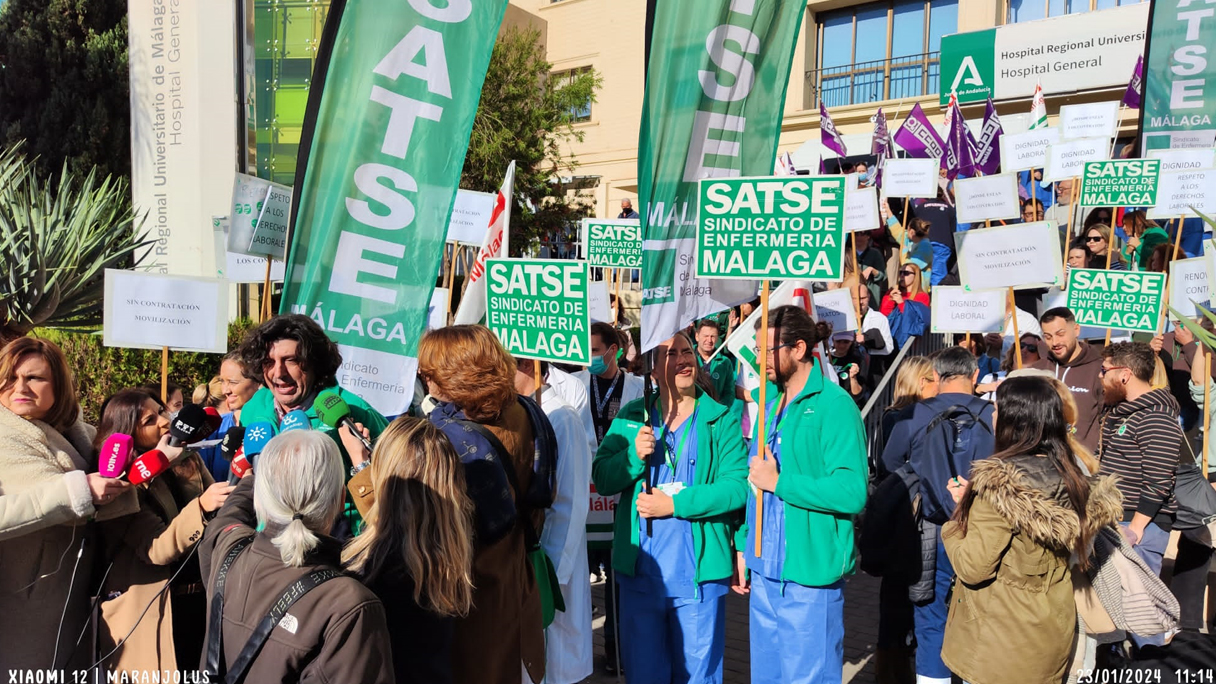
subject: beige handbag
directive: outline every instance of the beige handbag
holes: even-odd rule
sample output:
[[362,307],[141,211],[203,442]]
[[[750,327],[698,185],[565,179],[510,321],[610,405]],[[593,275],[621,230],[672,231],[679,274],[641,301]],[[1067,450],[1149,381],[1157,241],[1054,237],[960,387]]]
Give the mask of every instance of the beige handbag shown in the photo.
[[1074,568],[1071,573],[1074,595],[1074,599],[1078,613],[1084,622],[1087,634],[1095,636],[1111,633],[1117,631],[1115,624],[1100,600],[1088,577],[1083,571]]

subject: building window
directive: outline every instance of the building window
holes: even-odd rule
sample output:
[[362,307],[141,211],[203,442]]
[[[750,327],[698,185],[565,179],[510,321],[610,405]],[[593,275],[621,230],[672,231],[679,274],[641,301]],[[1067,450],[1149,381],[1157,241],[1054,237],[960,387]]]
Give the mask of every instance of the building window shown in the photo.
[[806,74],[819,101],[829,107],[921,96],[937,92],[939,75],[938,55],[942,36],[957,32],[959,0],[885,0],[841,10],[819,13],[818,18],[819,51],[818,68]]
[[1047,18],[1130,5],[1137,4],[1145,0],[1005,0],[1007,8],[1007,14],[1006,23],[1017,23]]
[[[571,122],[576,123],[587,122],[591,120],[591,109],[592,103],[590,97],[582,104],[577,106],[571,107],[569,111]],[[553,73],[553,77],[557,79],[556,84],[559,88],[569,84],[578,76],[591,70],[591,67],[581,67],[575,69],[567,70]]]

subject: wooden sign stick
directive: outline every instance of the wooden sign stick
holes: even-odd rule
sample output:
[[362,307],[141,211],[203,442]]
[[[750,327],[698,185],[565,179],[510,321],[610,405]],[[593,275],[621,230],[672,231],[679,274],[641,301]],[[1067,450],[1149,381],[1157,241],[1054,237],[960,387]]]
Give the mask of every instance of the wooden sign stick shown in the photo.
[[[1080,178],[1075,176],[1072,180],[1072,186],[1069,193],[1070,199],[1070,208],[1066,238],[1063,248],[1063,257],[1064,263],[1067,263],[1067,257],[1070,245],[1074,238],[1073,233],[1073,226],[1077,208],[1076,203]],[[1108,244],[1108,249],[1114,246]]]
[[1017,318],[1017,309],[1015,299],[1014,289],[1011,286],[1008,290],[1008,304],[1009,305],[1014,338],[1016,369],[1021,369],[1023,366],[1023,361],[1020,343],[1020,336]]
[[169,346],[163,346],[161,358],[161,397],[162,403],[167,405],[168,401],[167,391],[168,381],[167,375],[168,371],[169,350]]
[[1212,369],[1212,352],[1204,352],[1204,389],[1203,440],[1201,461],[1202,465],[1201,474],[1206,479],[1208,475],[1210,435],[1211,412],[1210,399],[1212,387],[1211,373]]

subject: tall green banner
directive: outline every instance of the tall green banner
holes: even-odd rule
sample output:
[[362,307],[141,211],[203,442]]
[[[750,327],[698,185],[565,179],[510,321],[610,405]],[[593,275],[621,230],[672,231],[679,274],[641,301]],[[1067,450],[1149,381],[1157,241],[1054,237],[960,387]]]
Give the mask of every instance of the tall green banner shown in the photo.
[[652,349],[695,319],[756,297],[756,282],[698,279],[694,272],[699,179],[705,178],[772,175],[794,45],[805,13],[805,3],[770,0],[698,0],[694,2],[650,2],[647,75],[639,143],[639,200],[644,242],[642,333],[642,350]]
[[1152,5],[1144,70],[1144,96],[1141,111],[1142,148],[1144,157],[1150,151],[1160,149],[1211,148],[1216,140],[1216,63],[1210,50],[1216,43],[1216,13],[1210,0],[1156,0]]
[[388,416],[405,412],[413,395],[418,341],[426,327],[429,305],[481,89],[507,0],[336,0],[331,6],[310,95],[297,170],[289,260],[281,310],[304,314],[316,320],[337,343],[344,359],[337,380]]

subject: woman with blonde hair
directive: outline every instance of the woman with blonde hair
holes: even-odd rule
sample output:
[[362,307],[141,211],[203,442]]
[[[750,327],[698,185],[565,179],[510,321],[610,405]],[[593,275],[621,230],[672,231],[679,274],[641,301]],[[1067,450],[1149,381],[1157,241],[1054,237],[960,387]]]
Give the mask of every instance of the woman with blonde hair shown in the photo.
[[933,371],[932,363],[928,357],[918,356],[907,358],[897,372],[892,404],[885,410],[881,425],[884,442],[888,439],[895,425],[910,416],[914,406],[918,401],[937,395],[937,379]]
[[[345,567],[359,577],[384,602],[398,683],[442,684],[452,681],[451,651],[457,617],[466,616],[472,605],[473,505],[465,491],[465,471],[451,443],[439,429],[426,420],[402,416],[391,423],[380,436],[371,455],[371,465],[347,483],[366,524],[364,532],[348,544],[342,555]],[[365,480],[377,492],[373,501],[358,495]],[[363,446],[342,432],[348,453]]]
[[1084,239],[1089,256],[1087,267],[1093,269],[1108,269],[1107,263],[1109,258],[1109,270],[1127,270],[1127,266],[1119,252],[1112,244],[1112,231],[1108,225],[1101,223],[1096,223],[1085,228]]

